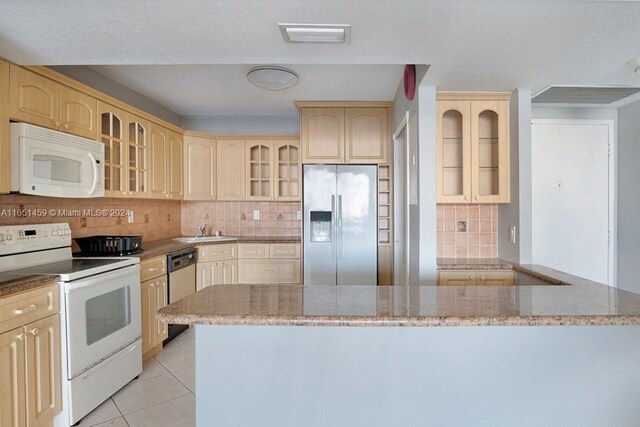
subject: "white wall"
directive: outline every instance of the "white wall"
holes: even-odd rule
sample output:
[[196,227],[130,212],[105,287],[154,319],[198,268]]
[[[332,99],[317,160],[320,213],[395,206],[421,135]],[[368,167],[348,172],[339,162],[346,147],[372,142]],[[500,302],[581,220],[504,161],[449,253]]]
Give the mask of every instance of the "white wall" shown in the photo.
[[86,66],[51,66],[50,68],[58,72],[105,93],[119,100],[142,110],[177,126],[180,126],[180,118],[176,113],[148,98],[108,78]]
[[300,124],[299,115],[293,116],[182,116],[180,119],[181,127],[186,130],[224,135],[299,135],[300,129]]
[[640,294],[640,188],[640,100],[618,109],[618,138],[617,151],[618,155],[617,174],[618,197],[617,224],[617,287]]

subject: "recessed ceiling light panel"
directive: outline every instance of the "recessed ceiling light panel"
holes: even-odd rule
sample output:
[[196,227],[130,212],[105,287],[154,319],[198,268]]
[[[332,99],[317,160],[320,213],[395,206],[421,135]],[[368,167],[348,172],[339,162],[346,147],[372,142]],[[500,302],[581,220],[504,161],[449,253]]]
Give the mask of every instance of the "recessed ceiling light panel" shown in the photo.
[[350,43],[351,35],[351,25],[317,24],[294,24],[280,23],[279,26],[285,41],[289,43]]
[[277,91],[291,87],[298,83],[299,79],[297,74],[293,71],[286,68],[275,66],[259,66],[251,69],[247,74],[247,79],[256,86],[264,89]]

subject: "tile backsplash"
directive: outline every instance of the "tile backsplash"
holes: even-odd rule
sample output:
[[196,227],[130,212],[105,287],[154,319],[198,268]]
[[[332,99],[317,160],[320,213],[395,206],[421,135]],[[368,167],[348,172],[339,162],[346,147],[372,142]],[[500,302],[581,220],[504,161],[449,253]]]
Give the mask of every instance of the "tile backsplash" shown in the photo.
[[496,205],[467,205],[463,204],[455,205],[445,204],[447,205],[437,205],[437,231],[436,235],[437,245],[437,256],[447,258],[482,258],[497,257],[498,210]]
[[[181,231],[181,214],[180,201],[174,201],[139,199],[123,199],[101,198],[77,199],[53,198],[22,195],[0,195],[0,225],[69,222],[73,238],[94,235],[141,235],[147,241],[179,236]],[[134,211],[134,222],[130,224],[126,215],[127,210]]]
[[[214,234],[218,229],[223,235],[238,236],[301,236],[301,220],[297,220],[297,211],[301,210],[301,202],[280,202],[214,201],[210,202],[194,201],[182,201],[182,235],[194,235],[198,233],[197,226],[206,224],[209,233]],[[253,214],[256,210],[260,212],[259,220],[253,220]]]

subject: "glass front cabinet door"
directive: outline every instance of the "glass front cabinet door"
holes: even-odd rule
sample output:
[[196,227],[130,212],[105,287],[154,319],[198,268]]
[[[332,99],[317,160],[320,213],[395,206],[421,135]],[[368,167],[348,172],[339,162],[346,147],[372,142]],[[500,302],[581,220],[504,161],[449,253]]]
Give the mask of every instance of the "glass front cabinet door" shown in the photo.
[[126,113],[122,110],[103,102],[99,102],[98,107],[100,120],[99,125],[99,134],[100,140],[105,146],[104,184],[106,197],[126,197],[125,181],[124,177],[126,165],[125,134],[125,121]]
[[148,184],[148,130],[149,126],[147,121],[130,113],[128,116],[127,135],[128,158],[126,179],[127,193],[128,197],[145,198],[149,197]]
[[510,194],[509,181],[509,94],[466,94],[445,92],[438,94],[437,111],[437,203],[508,203]]

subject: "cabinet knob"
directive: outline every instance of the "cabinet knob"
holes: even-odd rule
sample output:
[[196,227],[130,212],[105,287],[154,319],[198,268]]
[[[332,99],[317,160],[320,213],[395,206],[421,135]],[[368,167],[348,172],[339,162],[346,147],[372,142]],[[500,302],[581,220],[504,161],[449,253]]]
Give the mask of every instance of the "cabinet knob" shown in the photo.
[[16,336],[17,340],[22,341],[24,340],[25,336],[25,334],[23,333],[21,333]]
[[468,200],[468,196],[464,196],[464,200]]
[[473,277],[470,275],[468,278],[470,281],[473,280]]
[[479,199],[479,197],[477,196],[475,196],[475,200],[478,201]]
[[63,127],[66,129],[69,129],[70,127],[69,123],[65,123]]
[[485,280],[485,276],[483,275],[481,275],[480,278],[480,280]]
[[39,329],[37,328],[35,328],[28,332],[30,333],[34,336],[35,336],[39,333]]
[[54,123],[56,127],[60,127],[61,126],[61,122],[57,121]]

